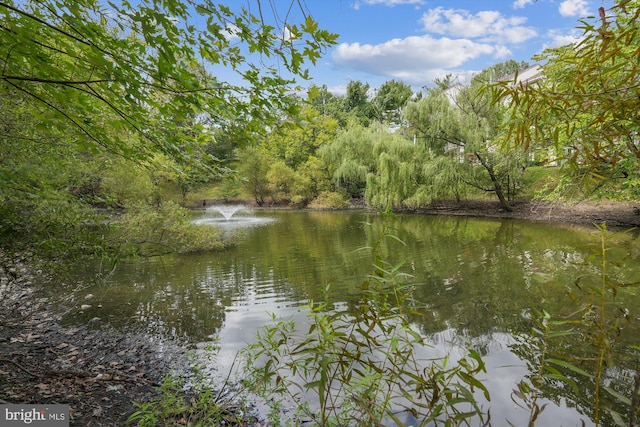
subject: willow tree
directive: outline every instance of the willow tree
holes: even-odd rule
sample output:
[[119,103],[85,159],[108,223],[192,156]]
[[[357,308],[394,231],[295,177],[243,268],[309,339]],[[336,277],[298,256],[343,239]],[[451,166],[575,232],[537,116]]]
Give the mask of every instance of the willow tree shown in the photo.
[[367,174],[375,169],[375,158],[373,157],[372,142],[366,129],[362,125],[353,124],[346,130],[340,133],[331,141],[319,149],[320,156],[327,165],[337,187],[343,187],[353,197],[363,196],[366,185]]
[[[493,104],[490,94],[483,88],[490,80],[501,77],[495,73],[515,72],[522,64],[512,60],[490,67],[473,77],[469,84],[464,85],[454,82],[448,78],[438,82],[438,86],[430,91],[427,96],[416,102],[409,103],[405,109],[404,117],[407,122],[407,132],[431,150],[433,154],[448,157],[445,161],[439,158],[434,168],[428,165],[422,171],[426,174],[437,174],[430,184],[423,185],[418,194],[422,194],[421,199],[426,200],[437,195],[447,195],[447,188],[451,189],[450,193],[459,198],[461,191],[461,183],[482,191],[495,194],[504,210],[510,211],[509,188],[518,175],[523,163],[515,154],[500,152],[500,140],[504,137],[501,128],[504,106]],[[432,182],[438,182],[442,187],[436,188]],[[417,198],[414,203],[421,201]]]
[[343,187],[353,196],[362,196],[367,204],[379,207],[399,207],[404,206],[404,200],[411,196],[415,188],[415,173],[416,162],[413,145],[399,134],[391,133],[382,126],[375,124],[368,127],[354,125],[340,134],[332,141],[321,148],[320,153],[332,172],[336,185]]
[[383,127],[376,127],[372,129],[378,129],[375,135],[373,150],[374,155],[377,160],[375,170],[368,174],[365,195],[365,201],[370,205],[382,208],[395,208],[406,207],[406,200],[414,194],[416,187],[416,166],[415,147],[399,134],[386,132]]
[[640,185],[640,178],[637,173],[640,156],[640,140],[637,135],[640,130],[640,60],[640,2],[636,0],[616,0],[609,10],[600,7],[593,16],[581,21],[582,38],[574,44],[547,50],[535,58],[541,63],[541,71],[544,79],[531,86],[517,80],[499,82],[493,87],[497,101],[510,106],[510,114],[506,121],[509,133],[508,141],[517,147],[525,149],[535,148],[552,149],[576,168],[584,169],[599,180],[610,172],[635,175],[636,185]]

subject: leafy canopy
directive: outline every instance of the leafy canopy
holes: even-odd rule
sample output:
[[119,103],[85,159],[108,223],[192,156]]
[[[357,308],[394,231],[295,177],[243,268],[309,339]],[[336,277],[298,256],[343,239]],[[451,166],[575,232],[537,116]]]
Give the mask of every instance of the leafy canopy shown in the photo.
[[313,64],[328,46],[335,42],[336,36],[320,29],[300,2],[291,0],[285,16],[270,1],[271,11],[263,10],[261,0],[226,5],[206,0],[0,0],[0,219],[0,240],[6,245],[9,239],[62,254],[64,248],[91,253],[100,251],[99,236],[80,237],[95,221],[88,205],[129,206],[134,200],[161,203],[173,197],[172,188],[179,188],[183,197],[195,186],[222,170],[222,158],[230,152],[215,141],[222,138],[225,146],[241,144],[275,127],[282,116],[292,116],[300,109],[295,97],[297,81],[308,77],[307,64]]
[[[177,158],[185,155],[185,135],[176,128],[195,115],[231,132],[241,130],[246,135],[264,130],[282,110],[290,111],[296,107],[291,98],[295,78],[308,78],[305,63],[315,63],[322,51],[335,42],[337,36],[320,29],[312,17],[302,10],[303,20],[297,24],[276,19],[277,12],[270,21],[263,15],[260,0],[256,0],[257,16],[244,6],[236,12],[229,7],[210,0],[143,0],[139,1],[57,0],[4,0],[0,5],[0,96],[18,96],[31,104],[27,108],[41,115],[40,127],[43,133],[60,131],[85,148],[99,148],[132,158],[144,158],[159,150]],[[113,130],[124,130],[141,136],[143,142],[136,146]],[[234,82],[216,76],[231,71]],[[21,129],[16,129],[8,137],[21,138]],[[202,131],[196,121],[193,131]]]
[[640,9],[638,0],[616,0],[612,8],[607,10],[601,7],[598,11],[598,16],[583,20],[580,27],[583,32],[582,40],[574,44],[547,50],[535,59],[542,62],[541,71],[545,80],[533,85],[511,81],[499,82],[494,89],[497,100],[508,104],[512,108],[507,124],[512,141],[519,147],[555,147],[558,153],[566,152],[572,164],[585,166],[594,172],[613,166],[622,160],[640,159],[640,142],[638,138],[640,127],[640,83],[638,79],[640,62],[640,30],[639,25]]

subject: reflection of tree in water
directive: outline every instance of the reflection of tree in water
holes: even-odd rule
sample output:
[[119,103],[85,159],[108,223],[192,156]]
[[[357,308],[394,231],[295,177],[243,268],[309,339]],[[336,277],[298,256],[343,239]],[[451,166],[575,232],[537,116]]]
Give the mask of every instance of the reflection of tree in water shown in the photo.
[[[637,307],[636,289],[640,283],[637,270],[629,267],[638,264],[634,259],[638,256],[629,240],[620,240],[604,232],[598,246],[584,246],[581,256],[573,258],[582,261],[576,264],[582,267],[567,290],[564,307],[545,317],[533,317],[531,333],[521,335],[517,344],[513,346],[513,352],[527,362],[532,373],[542,368],[542,375],[530,375],[529,381],[548,398],[557,403],[565,399],[570,406],[574,406],[593,420],[604,425],[619,425],[629,418],[633,399],[632,392],[638,371],[638,352],[631,346],[637,346],[640,332],[636,314],[631,314],[630,309]],[[606,257],[601,257],[606,244]],[[603,375],[598,378],[599,370]]]
[[[547,377],[533,378],[533,374],[529,375],[529,382],[536,385],[544,398],[558,405],[565,405],[569,407],[573,407],[593,421],[596,398],[595,393],[595,376],[589,376],[581,375],[568,368],[553,364],[548,364],[554,369],[558,369],[560,375],[568,379],[562,380]],[[561,340],[555,339],[551,341],[546,356],[546,360],[555,359],[565,361],[589,373],[595,373],[595,361],[597,349],[585,340],[583,335],[575,333]],[[621,347],[621,351],[616,354],[616,366],[606,367],[603,378],[603,384],[620,395],[630,400],[637,368],[637,355],[631,354],[626,345]],[[543,344],[541,340],[531,334],[524,334],[517,337],[517,342],[511,346],[511,351],[521,359],[526,362],[530,372],[537,372],[543,352]],[[624,419],[628,419],[629,406],[609,392],[600,392],[600,407],[608,409],[600,412],[602,425],[617,425],[610,414],[611,410],[620,414]]]
[[[557,257],[551,257],[530,245],[537,240],[536,232],[544,236],[539,246],[553,248],[559,252],[564,249],[558,247],[561,235],[553,242],[548,241],[548,230],[536,230],[517,222],[503,221],[481,221],[470,219],[436,220],[431,226],[414,223],[410,238],[405,239],[409,248],[408,252],[417,254],[415,261],[415,299],[424,303],[424,311],[429,321],[414,320],[424,326],[424,332],[428,333],[452,327],[467,331],[471,336],[480,336],[494,329],[510,331],[519,330],[523,320],[522,313],[527,309],[545,302],[555,303],[564,293],[563,280],[570,280],[571,274],[558,265]],[[544,281],[551,277],[555,278],[550,284]]]
[[[381,224],[379,215],[348,212],[283,212],[274,214],[278,221],[247,235],[239,246],[220,253],[191,254],[121,265],[104,289],[96,285],[87,291],[96,295],[92,301],[102,301],[103,309],[93,309],[83,314],[86,320],[109,313],[109,321],[124,328],[135,323],[193,341],[208,341],[210,335],[223,329],[227,320],[226,310],[245,305],[259,305],[264,301],[275,301],[287,306],[328,299],[330,309],[338,307],[357,317],[364,278],[373,271],[370,247],[380,240]],[[559,319],[577,310],[565,293],[574,288],[575,278],[598,273],[598,264],[588,263],[588,247],[598,240],[590,229],[546,225],[518,221],[413,215],[399,215],[391,218],[391,232],[405,243],[387,238],[378,253],[391,265],[402,263],[400,271],[412,275],[408,280],[413,286],[409,321],[434,344],[453,343],[447,347],[453,349],[461,337],[467,338],[478,352],[486,355],[505,350],[517,336],[528,337],[532,326],[531,313],[543,308]],[[561,405],[564,399],[588,415],[589,390],[577,395],[571,388],[551,383],[543,385],[548,398]],[[634,369],[633,354],[618,354],[616,367],[622,374],[606,370],[611,387],[622,392],[627,384],[622,373]],[[588,359],[591,350],[588,341],[574,334],[565,338],[556,348]],[[514,345],[514,355],[533,366],[535,361],[535,342],[525,340]],[[634,310],[639,299],[630,289],[619,291],[617,299],[622,306]],[[637,326],[629,324],[623,327],[619,348],[633,343],[633,336],[640,336]],[[583,389],[592,389],[590,382],[577,377]],[[640,265],[637,251],[627,265]],[[603,394],[606,403],[613,399]],[[265,305],[264,311],[276,308]]]
[[[592,234],[570,228],[549,230],[545,227],[525,226],[516,221],[438,220],[428,226],[403,217],[402,231],[410,231],[411,237],[404,240],[419,256],[420,261],[413,263],[417,284],[413,293],[421,313],[412,315],[411,321],[435,344],[459,341],[459,337],[466,337],[478,351],[485,355],[510,346],[509,339],[503,343],[494,341],[502,333],[519,341],[511,346],[515,354],[534,369],[538,350],[531,340],[530,311],[544,309],[562,318],[577,310],[567,295],[579,277],[584,287],[594,286],[584,278],[594,276],[597,285],[599,266],[589,261],[594,240]],[[629,345],[637,345],[634,337],[640,336],[639,326],[626,322],[623,333],[614,331],[616,341],[615,366],[607,367],[603,383],[621,395],[630,398],[637,362],[637,354],[630,354]],[[594,419],[595,389],[594,378],[579,375],[569,369],[562,372],[578,386],[574,388],[558,380],[546,379],[541,387],[544,397],[560,406],[575,407],[590,419]],[[592,340],[577,331],[555,345],[553,358],[571,362],[588,372],[595,372],[596,351]],[[627,319],[626,313],[637,299],[634,292],[618,292],[618,303],[608,307],[607,315],[614,322]],[[610,393],[601,392],[601,407],[608,407],[626,415],[629,409]],[[638,265],[636,260],[625,259],[618,272],[628,279],[639,273],[629,265]],[[606,422],[613,423],[613,419],[607,414]],[[421,262],[425,272],[415,267]]]

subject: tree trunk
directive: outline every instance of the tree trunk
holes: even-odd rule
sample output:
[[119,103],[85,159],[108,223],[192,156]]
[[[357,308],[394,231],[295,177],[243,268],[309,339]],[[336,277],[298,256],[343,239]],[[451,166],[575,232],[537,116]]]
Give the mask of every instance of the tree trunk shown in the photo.
[[484,168],[488,171],[489,175],[494,187],[495,192],[500,202],[501,207],[506,211],[511,212],[512,209],[506,198],[500,182],[496,175],[492,165],[487,162],[481,155],[477,150],[474,154],[480,162]]

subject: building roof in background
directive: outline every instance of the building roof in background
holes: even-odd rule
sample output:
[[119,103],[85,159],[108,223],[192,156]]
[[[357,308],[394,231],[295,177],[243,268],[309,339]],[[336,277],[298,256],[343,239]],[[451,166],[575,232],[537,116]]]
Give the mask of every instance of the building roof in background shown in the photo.
[[518,71],[518,72],[510,74],[499,79],[499,81],[514,81],[515,79],[515,84],[521,84],[525,86],[531,85],[544,78],[541,69],[539,65],[535,64],[535,65],[529,67]]

